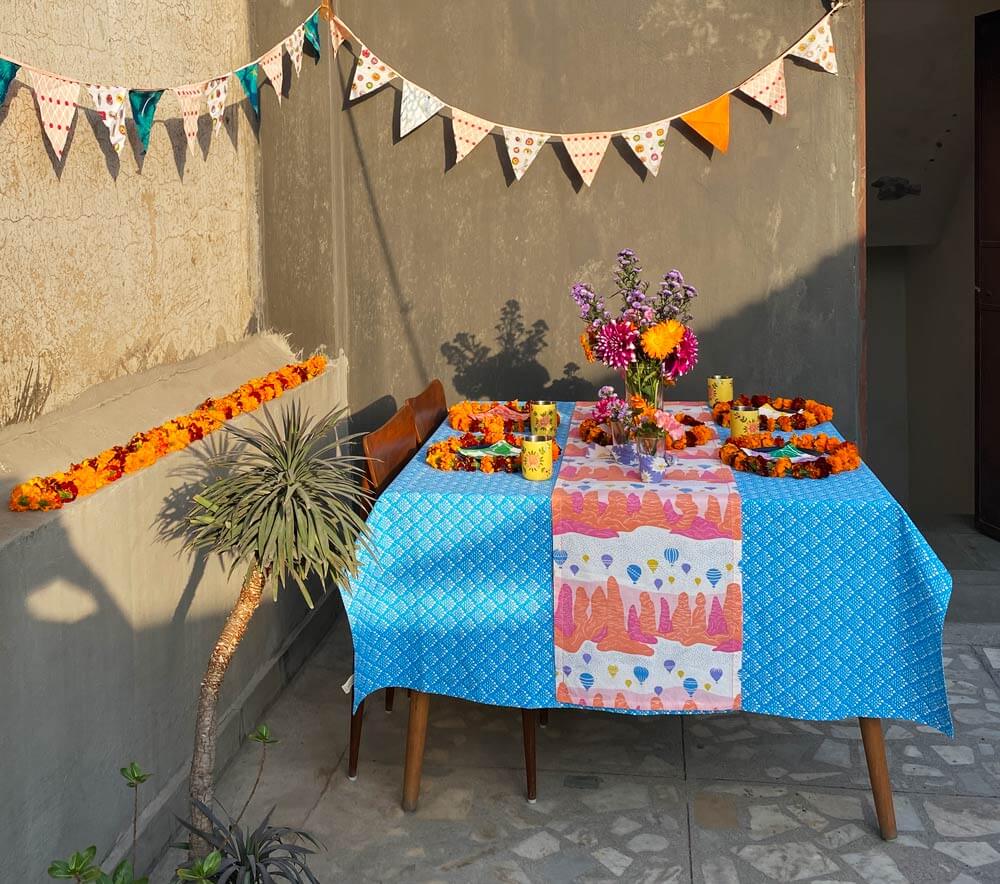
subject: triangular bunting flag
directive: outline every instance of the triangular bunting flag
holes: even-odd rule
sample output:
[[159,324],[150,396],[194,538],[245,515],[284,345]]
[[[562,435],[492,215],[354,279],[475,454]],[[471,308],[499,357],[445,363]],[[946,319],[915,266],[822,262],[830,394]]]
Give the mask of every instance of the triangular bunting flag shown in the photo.
[[260,63],[278,98],[280,104],[282,96],[283,80],[283,56],[281,43],[273,48],[261,58]]
[[816,65],[833,74],[837,74],[838,70],[829,16],[821,21],[794,47],[787,52],[790,55],[804,59]]
[[6,59],[0,58],[0,107],[4,103],[8,90],[10,84],[16,75],[20,67],[19,65]]
[[408,81],[404,81],[400,109],[400,137],[404,137],[431,118],[444,106],[444,102],[430,93],[416,86]]
[[307,20],[304,25],[304,39],[308,42],[315,52],[318,59],[321,54],[321,40],[319,32],[319,14],[317,9]]
[[495,125],[491,122],[457,109],[452,109],[452,120],[456,152],[456,163],[465,158],[490,132]]
[[540,149],[548,139],[547,135],[512,128],[504,127],[503,130],[509,157],[516,179],[520,180],[537,156]]
[[116,153],[120,155],[127,141],[127,133],[125,125],[126,98],[128,93],[127,88],[112,86],[88,85],[87,88],[95,107],[108,130],[111,144]]
[[206,93],[206,83],[200,83],[175,87],[173,91],[177,97],[181,108],[184,129],[189,149],[193,152],[197,144],[198,132],[198,121],[201,111],[201,105]]
[[213,122],[214,131],[217,132],[222,128],[228,89],[228,75],[209,81],[205,87],[205,96],[210,116]]
[[654,177],[658,174],[665,146],[665,142],[669,128],[669,120],[663,120],[646,126],[623,131],[621,135],[635,155],[646,167]]
[[786,85],[783,68],[784,64],[783,58],[779,58],[738,87],[740,91],[760,104],[781,115],[785,115],[787,111],[787,102]]
[[384,86],[397,76],[396,72],[387,66],[366,47],[362,46],[357,59],[350,95],[350,100],[355,100],[363,95],[371,93]]
[[29,74],[34,91],[44,131],[57,157],[61,159],[75,115],[80,89],[80,83],[53,76],[34,70],[29,70]]
[[297,75],[301,74],[301,68],[303,52],[303,45],[305,32],[304,25],[299,25],[288,38],[285,39],[284,44],[285,48],[289,55]]
[[333,55],[335,58],[341,45],[345,42],[346,36],[337,19],[331,18],[329,25],[331,41]]
[[726,93],[713,101],[687,114],[682,115],[681,119],[716,148],[723,152],[728,151],[730,128],[730,94]]
[[241,84],[254,112],[255,116],[259,117],[260,113],[259,84],[259,70],[256,62],[234,71],[236,77]]
[[563,142],[572,160],[584,183],[589,187],[593,181],[599,166],[604,158],[612,133],[591,133],[581,134],[562,135]]
[[130,90],[129,97],[132,113],[138,135],[142,144],[144,151],[148,150],[148,145],[156,109],[164,90]]

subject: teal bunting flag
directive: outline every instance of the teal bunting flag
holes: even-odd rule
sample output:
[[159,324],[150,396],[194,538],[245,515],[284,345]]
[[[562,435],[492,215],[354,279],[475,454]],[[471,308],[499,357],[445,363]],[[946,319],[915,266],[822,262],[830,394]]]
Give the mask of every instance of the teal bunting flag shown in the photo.
[[260,82],[259,71],[257,63],[254,63],[245,67],[235,71],[235,75],[240,82],[249,100],[255,115],[259,117],[260,111],[260,101],[259,90]]
[[14,78],[20,67],[19,65],[6,59],[0,58],[0,107],[4,103],[10,83]]
[[144,150],[148,150],[148,145],[153,121],[158,103],[164,90],[130,90],[129,99],[135,126]]
[[314,50],[318,60],[321,54],[321,43],[319,31],[319,15],[317,9],[305,23],[305,29],[304,34],[306,39]]

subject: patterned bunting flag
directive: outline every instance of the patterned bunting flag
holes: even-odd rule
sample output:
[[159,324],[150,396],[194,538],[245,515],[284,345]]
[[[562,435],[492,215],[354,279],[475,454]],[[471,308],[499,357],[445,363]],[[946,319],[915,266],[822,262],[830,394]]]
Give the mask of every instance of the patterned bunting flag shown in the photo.
[[29,70],[29,74],[34,91],[43,129],[57,157],[61,159],[75,116],[81,83],[53,76],[34,70]]
[[604,157],[611,137],[611,133],[597,133],[563,135],[563,141],[576,168],[585,184],[591,186],[599,166]]
[[713,101],[687,114],[682,115],[681,119],[716,148],[723,152],[728,151],[730,128],[730,94],[726,93]]
[[335,58],[340,47],[345,41],[345,34],[336,18],[331,18],[329,22],[330,36],[331,38],[332,52]]
[[125,125],[126,98],[128,91],[125,87],[95,85],[89,84],[87,88],[95,107],[108,130],[111,144],[116,153],[120,155],[127,141],[127,133]]
[[222,128],[228,89],[228,75],[209,81],[205,88],[205,96],[210,116],[213,122],[213,128],[216,133]]
[[163,90],[129,90],[129,98],[134,122],[144,151],[148,150],[149,139],[157,105],[163,94]]
[[259,84],[259,71],[257,63],[253,63],[235,71],[235,76],[241,84],[254,112],[255,116],[259,117],[260,113]]
[[404,81],[402,92],[400,111],[400,137],[404,137],[431,118],[444,106],[444,102],[430,93],[416,86],[408,81]]
[[658,174],[665,146],[665,142],[669,128],[669,120],[664,120],[645,126],[627,130],[620,133],[632,151],[651,173],[654,177]]
[[837,74],[838,70],[831,26],[827,17],[814,27],[796,46],[789,50],[788,54],[808,61],[833,74]]
[[362,46],[356,63],[349,100],[355,100],[363,95],[371,93],[384,86],[398,76],[396,72],[385,64],[366,47]]
[[271,83],[280,103],[282,98],[283,78],[283,62],[282,45],[280,44],[274,47],[261,58],[260,63],[266,76]]
[[787,103],[786,86],[783,68],[783,59],[779,58],[743,83],[738,89],[763,106],[781,115],[785,115],[787,111]]
[[316,10],[304,24],[304,38],[310,45],[313,49],[318,59],[321,54],[321,40],[319,32],[319,14]]
[[19,65],[6,59],[0,58],[0,107],[4,103],[10,84],[16,75],[20,67]]
[[206,93],[206,83],[190,84],[174,88],[174,92],[178,99],[181,109],[184,129],[189,149],[193,152],[197,146],[198,130],[198,121],[201,110],[201,103]]
[[490,132],[495,125],[491,122],[467,113],[458,109],[452,109],[452,120],[456,152],[456,163],[465,158]]
[[548,135],[511,128],[504,127],[503,130],[509,156],[516,180],[520,180],[537,156],[540,149],[548,139]]
[[285,39],[284,44],[285,48],[289,55],[297,75],[301,74],[301,68],[303,52],[303,45],[305,32],[304,25],[299,25],[288,38]]

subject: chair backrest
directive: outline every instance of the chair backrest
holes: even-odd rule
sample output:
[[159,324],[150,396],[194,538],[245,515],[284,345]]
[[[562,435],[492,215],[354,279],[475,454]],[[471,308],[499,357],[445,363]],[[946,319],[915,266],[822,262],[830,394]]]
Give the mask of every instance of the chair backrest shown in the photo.
[[413,410],[408,404],[404,404],[395,415],[378,428],[364,436],[363,448],[366,459],[366,490],[377,496],[401,470],[418,449],[418,445]]
[[420,446],[437,428],[447,416],[447,406],[443,384],[439,379],[435,379],[418,396],[407,399],[406,403],[413,408],[418,442]]

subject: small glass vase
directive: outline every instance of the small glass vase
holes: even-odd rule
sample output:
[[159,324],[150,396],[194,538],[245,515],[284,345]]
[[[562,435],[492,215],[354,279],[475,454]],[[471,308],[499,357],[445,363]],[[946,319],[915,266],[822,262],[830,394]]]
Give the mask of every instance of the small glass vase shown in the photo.
[[639,434],[637,437],[638,447],[641,454],[645,454],[651,456],[655,456],[658,452],[660,441],[660,436],[655,434]]
[[658,374],[650,376],[648,373],[641,376],[637,373],[625,372],[625,387],[626,401],[631,401],[633,396],[640,396],[651,408],[658,408],[660,401],[661,379]]

